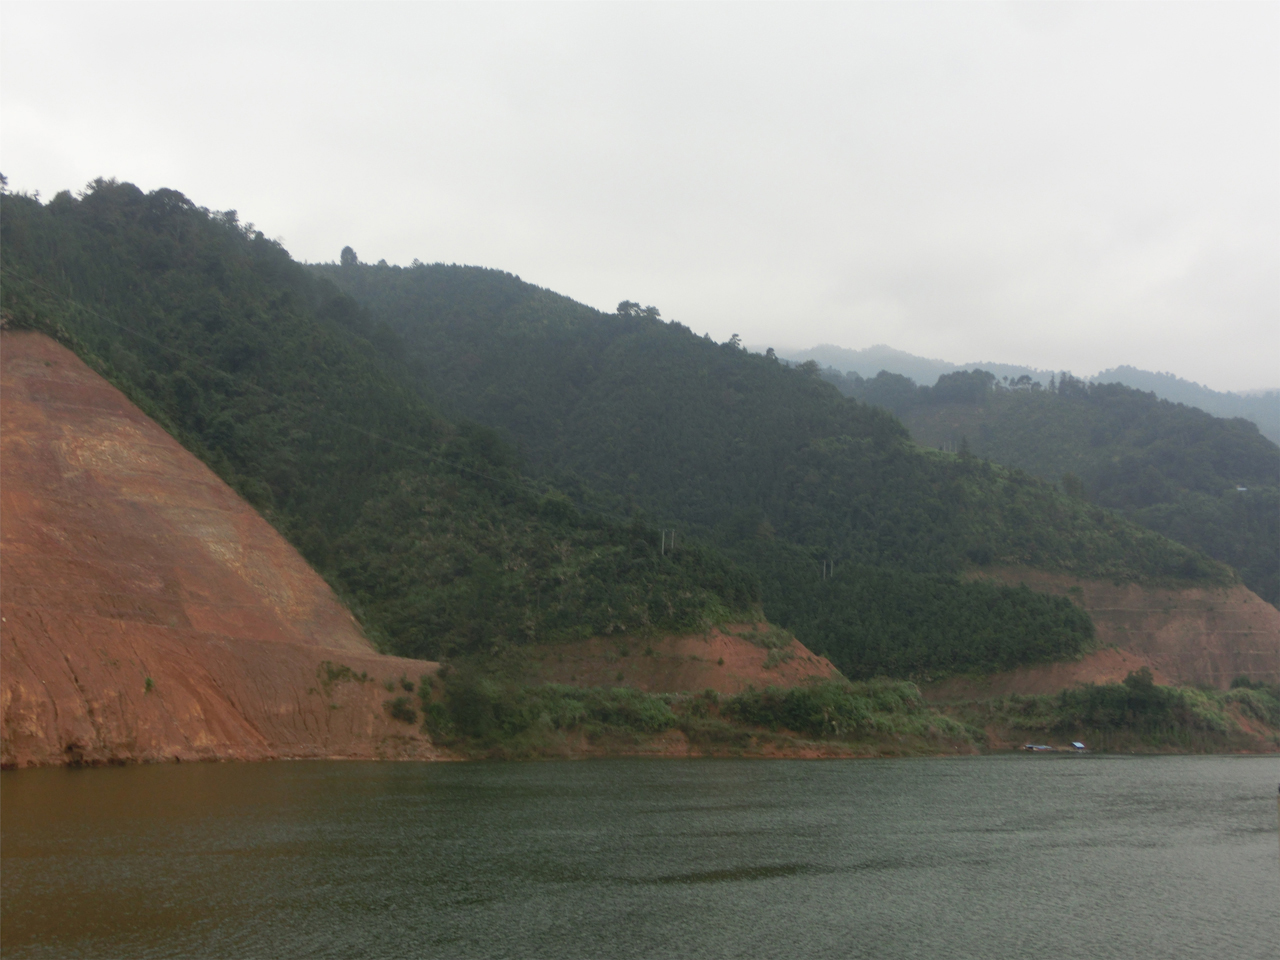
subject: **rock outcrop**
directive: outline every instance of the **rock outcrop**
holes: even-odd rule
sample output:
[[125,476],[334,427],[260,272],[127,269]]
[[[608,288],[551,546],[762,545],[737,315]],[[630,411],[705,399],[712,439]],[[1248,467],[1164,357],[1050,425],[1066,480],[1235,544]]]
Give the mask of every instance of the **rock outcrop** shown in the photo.
[[328,586],[272,527],[200,461],[64,347],[37,333],[5,332],[0,339],[0,757],[5,767],[39,764],[211,759],[433,757],[442,755],[415,726],[392,718],[386,706],[437,664],[378,655]]

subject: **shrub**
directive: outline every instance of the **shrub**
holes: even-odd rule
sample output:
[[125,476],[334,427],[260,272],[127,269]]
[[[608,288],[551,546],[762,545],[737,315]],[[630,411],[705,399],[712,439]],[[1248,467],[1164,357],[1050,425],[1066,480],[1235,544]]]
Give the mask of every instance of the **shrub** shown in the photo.
[[766,727],[772,730],[783,728],[812,737],[839,736],[853,732],[861,725],[866,727],[873,711],[873,701],[855,691],[853,686],[839,682],[829,682],[787,689],[771,687],[761,691],[750,689],[727,700],[720,710],[725,717],[748,725]]
[[467,671],[453,671],[444,681],[444,701],[431,704],[426,686],[421,688],[427,729],[436,737],[466,739],[486,743],[519,736],[533,730],[569,732],[580,730],[590,735],[608,732],[638,734],[659,733],[677,724],[677,718],[665,698],[629,688],[581,688],[552,684],[537,686],[502,681]]
[[417,712],[410,704],[408,696],[399,696],[384,703],[384,708],[393,719],[409,724],[417,723]]
[[1252,684],[1237,684],[1233,681],[1232,688],[1225,696],[1226,702],[1236,704],[1245,715],[1273,727],[1280,727],[1280,685]]

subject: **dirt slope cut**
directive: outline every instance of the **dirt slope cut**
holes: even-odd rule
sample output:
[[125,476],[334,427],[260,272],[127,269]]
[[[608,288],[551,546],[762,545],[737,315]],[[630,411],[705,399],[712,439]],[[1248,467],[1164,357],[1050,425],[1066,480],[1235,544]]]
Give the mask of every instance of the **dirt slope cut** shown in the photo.
[[1244,586],[1176,590],[1080,579],[1024,568],[1005,568],[985,574],[1001,582],[1016,585],[1022,583],[1035,590],[1072,597],[1089,612],[1096,626],[1099,650],[1079,661],[1028,667],[979,679],[955,678],[924,690],[931,699],[980,698],[1010,693],[1035,694],[1050,693],[1079,684],[1119,682],[1132,670],[1147,666],[1160,684],[1207,685],[1224,690],[1236,676],[1280,683],[1280,612]]
[[839,675],[828,659],[814,654],[791,637],[780,638],[772,648],[752,640],[774,636],[766,625],[726,625],[703,634],[646,639],[597,637],[586,641],[535,647],[530,657],[537,680],[587,687],[629,686],[651,693],[712,690],[731,696],[751,687],[762,689],[769,686],[790,687]]
[[0,759],[6,767],[66,762],[294,757],[435,756],[431,743],[411,725],[392,720],[383,706],[392,696],[380,681],[416,680],[436,664],[378,656],[325,583],[281,536],[202,463],[65,348],[36,333],[7,332],[0,336],[0,708]]

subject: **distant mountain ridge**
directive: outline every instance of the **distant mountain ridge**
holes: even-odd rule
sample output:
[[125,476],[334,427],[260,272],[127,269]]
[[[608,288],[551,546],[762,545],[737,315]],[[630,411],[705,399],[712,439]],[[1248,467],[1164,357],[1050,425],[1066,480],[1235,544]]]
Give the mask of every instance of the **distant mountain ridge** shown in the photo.
[[1233,566],[1251,589],[1275,605],[1280,603],[1280,446],[1265,438],[1254,423],[1242,418],[1227,419],[1117,383],[1086,383],[1065,373],[1045,386],[1023,380],[1002,382],[986,371],[961,371],[941,376],[933,387],[919,386],[905,376],[883,372],[870,379],[826,369],[820,375],[847,396],[890,410],[902,420],[916,442],[927,447],[957,450],[966,445],[973,455],[1029,472],[1062,487]]
[[[1263,435],[1280,444],[1280,389],[1242,393],[1217,391],[1169,373],[1154,373],[1123,364],[1083,379],[1098,383],[1117,382],[1133,388],[1155,393],[1160,398],[1198,408],[1215,416],[1227,418],[1242,417],[1255,423]],[[988,362],[957,364],[942,360],[922,357],[881,344],[858,350],[827,344],[821,344],[807,350],[781,352],[779,357],[798,363],[810,360],[846,373],[854,372],[869,379],[882,370],[908,377],[923,386],[932,385],[940,376],[962,370],[983,369],[999,378],[1027,376],[1044,383],[1057,372],[1019,365]]]
[[1257,424],[1261,433],[1274,442],[1280,443],[1280,389],[1253,391],[1247,393],[1219,392],[1168,373],[1156,373],[1140,370],[1130,366],[1121,366],[1103,371],[1091,379],[1095,382],[1119,382],[1134,388],[1154,393],[1161,398],[1201,409],[1216,416],[1227,418],[1242,417]]
[[827,344],[821,344],[807,350],[780,352],[779,357],[796,362],[812,360],[823,366],[829,366],[846,373],[855,372],[865,378],[872,378],[882,370],[908,377],[922,385],[932,385],[940,375],[978,367],[1001,377],[1008,376],[1012,379],[1027,374],[1034,379],[1046,379],[1053,372],[1020,365],[985,362],[961,365],[938,359],[922,357],[881,344],[858,350]]

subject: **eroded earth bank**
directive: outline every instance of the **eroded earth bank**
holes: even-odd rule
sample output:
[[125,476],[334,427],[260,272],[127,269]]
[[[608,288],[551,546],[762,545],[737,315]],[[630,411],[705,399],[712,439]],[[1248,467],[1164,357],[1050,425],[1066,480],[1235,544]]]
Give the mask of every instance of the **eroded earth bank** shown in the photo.
[[4,767],[67,762],[295,758],[433,758],[442,755],[415,726],[394,720],[383,707],[401,676],[414,683],[436,664],[378,655],[328,586],[277,532],[208,468],[69,351],[38,333],[6,332],[0,340],[0,510],[3,540],[0,552],[0,712]]

